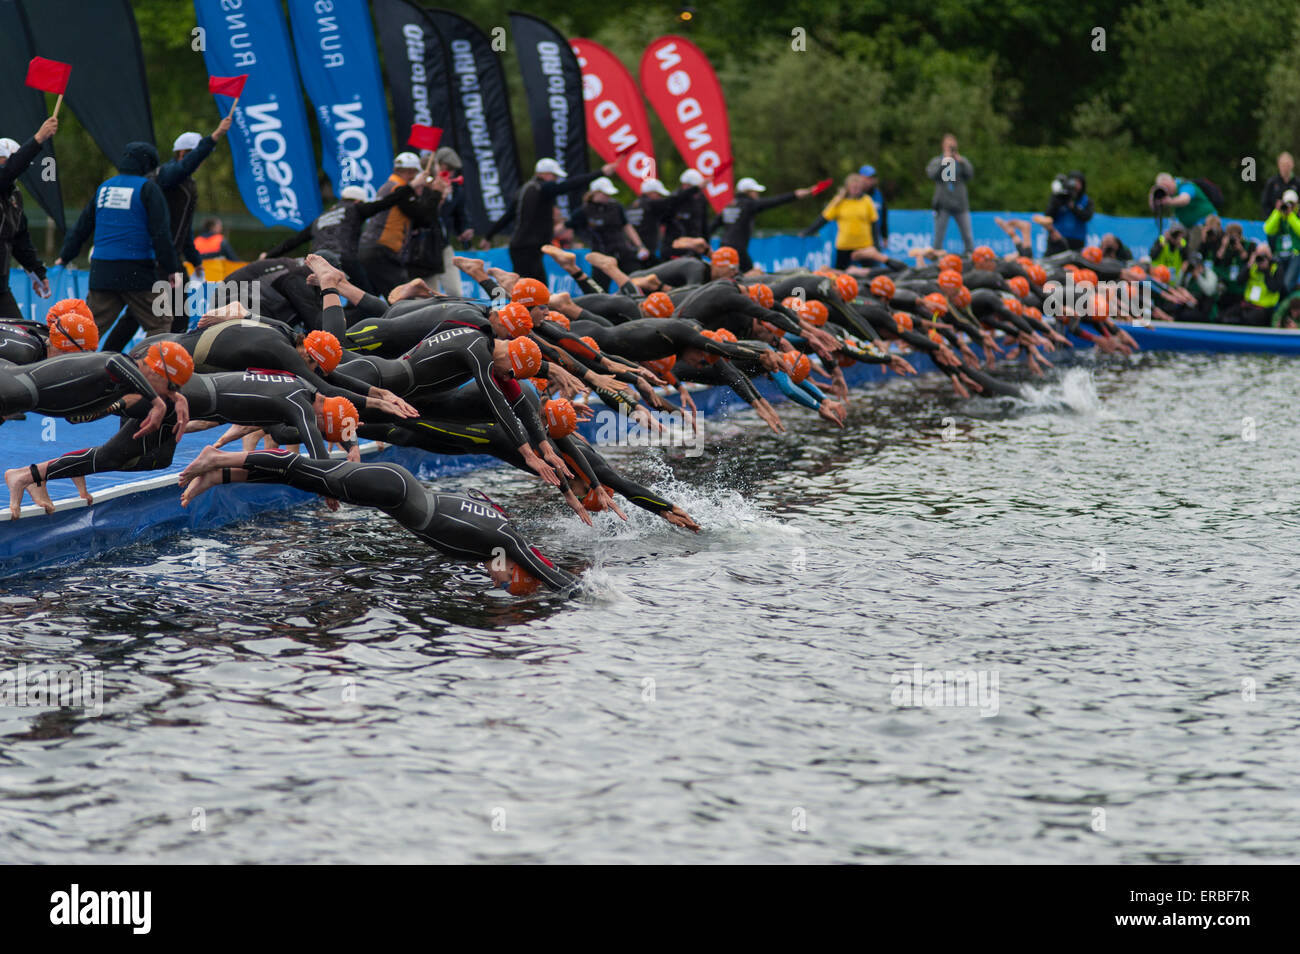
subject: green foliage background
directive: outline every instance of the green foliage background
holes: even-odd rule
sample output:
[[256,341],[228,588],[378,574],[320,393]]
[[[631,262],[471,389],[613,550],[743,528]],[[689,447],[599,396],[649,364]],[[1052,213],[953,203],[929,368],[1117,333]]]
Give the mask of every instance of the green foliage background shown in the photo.
[[[1225,191],[1230,215],[1258,217],[1257,195],[1279,149],[1300,147],[1300,0],[1253,6],[1201,0],[1142,0],[1134,5],[1082,0],[892,0],[795,0],[783,3],[748,0],[696,0],[690,25],[678,22],[679,3],[656,0],[515,0],[466,0],[454,8],[483,27],[508,26],[507,10],[518,7],[543,17],[569,36],[585,36],[609,46],[636,75],[641,53],[652,39],[669,31],[687,34],[712,58],[728,98],[737,175],[754,175],[774,189],[793,188],[874,163],[896,207],[927,207],[931,188],[921,172],[944,131],[954,131],[977,170],[971,193],[975,208],[1034,209],[1044,205],[1051,176],[1076,166],[1087,174],[1090,192],[1102,212],[1145,215],[1145,196],[1156,171],[1211,178]],[[187,0],[133,0],[147,66],[157,141],[165,149],[181,130],[209,131],[219,118],[206,88],[202,54],[192,51],[193,8]],[[113,169],[68,111],[57,144],[65,202],[77,207]],[[199,171],[200,211],[247,215],[236,190],[229,150],[223,147]],[[535,157],[513,50],[502,54],[512,90],[522,160],[529,166]],[[654,114],[650,117],[663,179],[673,181],[683,166]],[[775,210],[762,223],[771,229],[806,224],[817,211],[810,202]],[[273,233],[261,229],[236,232],[236,246],[247,255],[273,243]],[[1242,181],[1243,159],[1256,160],[1258,182]],[[806,33],[806,51],[791,49],[796,29]],[[1097,27],[1104,30],[1105,51],[1095,51]]]

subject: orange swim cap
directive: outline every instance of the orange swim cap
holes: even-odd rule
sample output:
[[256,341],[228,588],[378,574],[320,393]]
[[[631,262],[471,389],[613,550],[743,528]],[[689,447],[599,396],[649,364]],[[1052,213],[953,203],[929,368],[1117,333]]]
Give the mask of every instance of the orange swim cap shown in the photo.
[[325,422],[321,432],[327,440],[336,443],[355,439],[359,418],[354,404],[346,398],[338,396],[324,398],[321,414]]
[[932,293],[923,297],[922,301],[933,314],[942,315],[946,315],[948,311],[948,302],[945,296],[940,293]]
[[819,327],[825,324],[829,318],[829,309],[824,303],[818,300],[809,300],[804,302],[799,312],[804,317],[808,318],[814,325]]
[[744,286],[746,291],[750,298],[764,308],[771,309],[775,301],[773,292],[769,285],[761,283],[757,283],[749,286]]
[[857,298],[860,290],[859,282],[853,276],[846,274],[841,274],[836,277],[835,281],[836,287],[842,299],[846,302],[851,302]]
[[899,330],[905,331],[910,330],[914,327],[912,314],[904,312],[895,312],[892,317]]
[[788,374],[795,383],[800,383],[808,377],[812,370],[812,366],[808,355],[801,351],[793,351],[781,352],[780,357],[786,366]]
[[569,318],[565,315],[557,311],[548,311],[546,319],[559,325],[568,331],[571,327],[571,323]]
[[728,266],[739,267],[739,252],[734,248],[729,246],[722,246],[712,252],[710,260],[711,265],[716,267],[721,266]]
[[896,286],[892,279],[884,275],[880,275],[873,278],[870,283],[869,288],[872,295],[882,300],[888,301],[893,298],[896,293]]
[[945,269],[939,272],[936,281],[942,291],[949,295],[954,294],[958,288],[962,287],[963,281],[961,273],[954,270]]
[[549,435],[555,438],[563,438],[573,433],[577,428],[578,423],[575,410],[569,401],[561,398],[546,401],[544,408],[544,415]]
[[546,285],[537,279],[529,278],[521,278],[516,282],[511,291],[511,303],[518,303],[529,308],[547,305],[550,299],[550,293]]
[[648,317],[667,318],[674,313],[674,305],[669,295],[663,292],[654,292],[645,298],[641,305],[643,313]]
[[189,381],[194,371],[194,362],[192,357],[181,344],[173,341],[165,341],[150,346],[144,359],[145,365],[153,372],[163,377],[175,388],[181,387]]
[[49,332],[51,345],[59,352],[95,351],[98,347],[100,337],[91,312],[85,301],[80,299],[64,299],[48,309],[46,321]]
[[510,363],[516,379],[523,379],[536,376],[542,365],[542,356],[539,346],[529,338],[519,337],[511,340],[508,344],[508,352]]
[[946,270],[956,271],[959,275],[963,272],[964,264],[960,256],[952,253],[947,253],[939,258],[938,264],[941,271]]
[[316,330],[309,333],[303,340],[303,346],[307,357],[316,362],[322,374],[327,375],[333,372],[337,367],[343,356],[343,350],[336,336],[332,333],[320,330]]
[[1029,295],[1030,291],[1030,286],[1028,280],[1022,276],[1013,276],[1007,280],[1007,283],[1017,296],[1023,299]]
[[526,306],[518,302],[512,302],[501,308],[498,312],[498,317],[510,338],[516,339],[531,332],[533,325],[531,314]]

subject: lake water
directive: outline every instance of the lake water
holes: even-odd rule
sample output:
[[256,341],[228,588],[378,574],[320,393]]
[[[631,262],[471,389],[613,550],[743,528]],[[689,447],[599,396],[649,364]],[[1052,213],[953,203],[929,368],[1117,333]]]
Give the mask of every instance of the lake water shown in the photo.
[[843,433],[783,405],[793,435],[772,437],[751,414],[711,426],[704,454],[694,459],[637,449],[616,458],[682,504],[706,529],[695,537],[639,511],[585,528],[514,473],[495,468],[438,484],[487,490],[539,544],[587,581],[581,598],[515,600],[490,590],[483,572],[445,561],[374,511],[308,508],[208,535],[135,547],[89,564],[0,584],[0,669],[76,666],[102,678],[104,711],[0,707],[0,862],[1261,862],[1300,858],[1297,734],[1300,397],[1296,364],[1277,357],[1147,355],[1066,368],[1026,402],[956,401],[937,377],[858,392]]

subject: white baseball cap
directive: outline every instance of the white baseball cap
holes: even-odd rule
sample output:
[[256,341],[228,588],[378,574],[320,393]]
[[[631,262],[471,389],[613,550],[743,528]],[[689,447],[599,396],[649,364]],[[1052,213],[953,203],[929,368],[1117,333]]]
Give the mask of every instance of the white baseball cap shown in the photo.
[[702,186],[705,180],[701,173],[695,169],[691,168],[682,173],[680,179],[681,184],[685,186]]
[[1282,199],[1284,203],[1293,204],[1300,203],[1300,197],[1294,189],[1288,189],[1283,194]]
[[610,196],[614,196],[618,194],[618,189],[608,177],[602,176],[592,182],[590,188],[593,191],[598,191]]
[[553,158],[542,158],[537,161],[534,170],[535,174],[542,174],[546,173],[553,174],[562,178],[567,176],[566,172],[560,164]]
[[738,193],[742,193],[752,191],[762,192],[766,191],[766,187],[760,184],[754,179],[750,177],[743,177],[736,185],[734,190]]
[[662,182],[656,178],[646,178],[641,182],[640,187],[639,194],[644,195],[648,193],[655,193],[665,196],[670,194]]
[[175,139],[173,146],[173,152],[187,150],[192,150],[198,147],[201,142],[202,137],[196,132],[184,132]]
[[394,160],[394,169],[413,169],[417,170],[421,168],[420,158],[415,153],[409,152],[402,152],[397,155]]
[[20,148],[20,144],[16,141],[10,138],[0,138],[0,158],[7,158],[11,156]]
[[350,200],[365,201],[367,197],[365,189],[360,186],[353,185],[344,188],[339,197],[344,200]]

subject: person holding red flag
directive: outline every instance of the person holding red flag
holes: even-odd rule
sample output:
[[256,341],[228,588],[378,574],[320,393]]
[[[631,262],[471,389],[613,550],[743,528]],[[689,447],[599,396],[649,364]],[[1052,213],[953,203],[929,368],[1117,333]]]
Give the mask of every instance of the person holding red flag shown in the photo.
[[50,117],[44,121],[34,136],[21,146],[11,138],[0,139],[0,317],[18,318],[22,317],[15,298],[8,286],[10,256],[12,252],[16,260],[34,276],[33,287],[43,297],[48,297],[50,293],[43,266],[37,257],[27,232],[26,221],[21,194],[15,187],[16,180],[28,169],[45,142],[53,136],[58,128],[58,118]]

